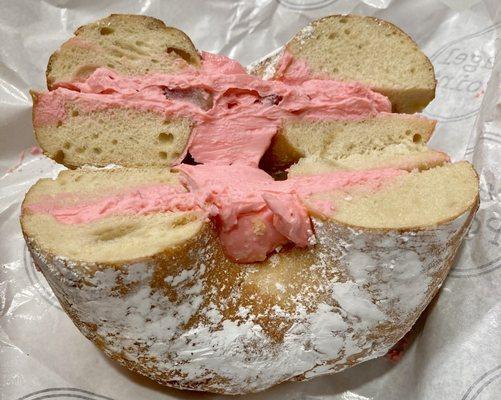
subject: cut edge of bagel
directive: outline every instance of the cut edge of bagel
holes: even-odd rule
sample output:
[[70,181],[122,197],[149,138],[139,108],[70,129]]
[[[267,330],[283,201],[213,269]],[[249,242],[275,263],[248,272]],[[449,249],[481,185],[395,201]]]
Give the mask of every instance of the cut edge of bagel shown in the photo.
[[377,18],[349,14],[351,15],[332,15],[313,21],[297,33],[284,47],[282,51],[276,52],[251,67],[249,72],[270,79],[280,79],[287,74],[287,66],[283,72],[279,68],[284,52],[288,52],[292,57],[294,62],[304,62],[312,75],[336,80],[361,83],[390,98],[394,112],[405,113],[419,112],[431,102],[435,96],[436,80],[432,63],[409,36],[399,28],[389,22]]
[[66,101],[63,107],[65,116],[56,123],[38,124],[36,120],[49,108],[41,102],[39,93],[32,91],[33,105],[33,126],[36,140],[46,156],[72,169],[87,165],[102,167],[112,164],[128,167],[168,167],[182,161],[186,153],[194,123],[190,118],[168,117],[163,113],[123,107],[106,108],[101,110],[87,111],[76,102]]
[[179,29],[166,26],[164,22],[155,18],[141,15],[123,14],[112,14],[105,18],[82,26],[75,31],[74,36],[63,44],[49,59],[46,71],[47,86],[49,90],[63,84],[84,80],[97,68],[104,67],[125,75],[144,75],[156,72],[172,73],[180,70],[189,65],[199,67],[201,63],[200,57],[195,47],[189,37]]
[[[122,249],[125,243],[137,245],[138,254],[134,253],[134,246],[128,246],[125,259],[120,253],[112,261],[142,258],[162,252],[162,245],[166,248],[189,238],[189,233],[194,234],[200,230],[206,217],[202,212],[190,211],[185,213],[169,212],[136,215],[132,214],[110,215],[88,223],[68,225],[57,221],[47,213],[31,212],[29,207],[46,198],[56,198],[64,193],[63,200],[67,197],[74,202],[87,202],[106,193],[113,193],[128,187],[133,189],[146,183],[178,185],[177,176],[163,169],[145,168],[139,169],[117,168],[109,170],[87,170],[63,171],[56,180],[45,179],[40,181],[30,189],[23,204],[21,220],[24,233],[27,237],[36,241],[40,247],[51,253],[88,262],[106,262],[106,257],[101,254],[113,254],[114,249]],[[472,208],[478,195],[478,179],[472,165],[466,162],[450,163],[423,171],[406,172],[376,190],[366,185],[356,185],[330,192],[315,194],[305,200],[305,205],[311,215],[361,229],[390,230],[422,230],[450,221]],[[326,217],[317,207],[317,201],[327,199],[334,205],[333,214]],[[176,241],[170,241],[168,231],[171,226],[177,232]],[[63,250],[72,238],[73,238],[72,254]],[[99,245],[109,246],[111,253],[99,252]],[[44,236],[50,237],[50,245],[44,245]],[[91,254],[91,259],[85,260],[85,254]],[[60,241],[62,231],[66,241]],[[151,240],[156,247],[147,246]],[[153,247],[159,251],[152,252]]]
[[297,163],[304,164],[312,160],[313,169],[316,161],[328,163],[332,166],[337,165],[339,169],[368,169],[380,167],[391,167],[410,170],[417,168],[422,169],[443,163],[449,159],[446,154],[428,149],[427,143],[433,134],[436,122],[419,115],[411,115],[382,113],[377,116],[355,121],[346,120],[336,121],[314,121],[294,120],[284,121],[263,158],[262,165],[265,169],[273,173],[289,168],[297,170]]

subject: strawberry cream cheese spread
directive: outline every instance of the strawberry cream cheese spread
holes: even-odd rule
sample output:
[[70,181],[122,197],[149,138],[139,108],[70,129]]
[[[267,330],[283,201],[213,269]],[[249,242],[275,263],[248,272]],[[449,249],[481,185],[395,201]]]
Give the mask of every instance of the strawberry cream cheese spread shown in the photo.
[[[216,222],[225,253],[233,260],[239,262],[254,262],[264,260],[268,254],[280,246],[290,242],[301,247],[313,245],[315,241],[308,212],[304,205],[304,201],[314,194],[346,189],[357,186],[376,191],[406,171],[394,169],[382,169],[366,171],[344,171],[308,176],[298,176],[282,181],[277,181],[260,169],[242,165],[233,166],[217,165],[190,165],[182,164],[176,168],[183,174],[181,180],[184,186],[156,185],[147,185],[91,201],[81,202],[70,206],[64,205],[54,197],[28,207],[31,212],[47,213],[53,216],[61,223],[70,224],[88,223],[110,215],[125,214],[145,214],[157,212],[201,210]],[[328,200],[321,203],[312,205],[316,212],[328,217],[335,213],[335,205]]]
[[311,78],[307,66],[301,62],[295,62],[291,68],[290,56],[284,55],[281,65],[289,65],[287,72],[278,80],[265,80],[248,74],[239,63],[223,56],[203,52],[201,69],[188,67],[178,74],[154,74],[138,77],[121,76],[105,68],[99,68],[83,82],[66,83],[54,90],[39,95],[34,114],[34,124],[38,126],[49,124],[57,125],[66,118],[65,101],[74,101],[84,112],[116,107],[132,108],[161,113],[168,119],[175,117],[191,118],[195,124],[187,150],[196,162],[218,164],[243,164],[257,166],[261,157],[269,146],[283,119],[324,120],[361,119],[383,112],[391,112],[391,104],[387,98],[361,84]]
[[[61,223],[70,224],[88,223],[109,215],[198,210],[202,211],[216,223],[224,250],[236,262],[259,262],[278,247],[291,242],[300,247],[312,246],[315,241],[309,216],[303,202],[314,194],[356,186],[363,186],[373,190],[405,172],[397,169],[329,173],[312,176],[299,176],[277,182],[257,165],[284,119],[321,120],[357,120],[392,110],[388,98],[358,83],[347,83],[312,77],[305,62],[295,60],[287,53],[283,54],[278,67],[276,80],[265,80],[248,74],[239,63],[223,56],[203,52],[201,69],[187,67],[177,74],[154,74],[138,77],[121,76],[105,68],[97,68],[85,81],[62,84],[56,89],[39,95],[34,110],[34,125],[58,124],[66,118],[66,101],[72,101],[84,112],[120,107],[160,113],[167,119],[178,117],[191,119],[195,125],[182,161],[187,151],[199,165],[180,164],[175,168],[181,173],[183,186],[151,185],[69,206],[52,199],[30,206],[32,212],[49,213]],[[329,217],[335,210],[335,205],[329,201],[319,200],[311,206],[318,213]]]

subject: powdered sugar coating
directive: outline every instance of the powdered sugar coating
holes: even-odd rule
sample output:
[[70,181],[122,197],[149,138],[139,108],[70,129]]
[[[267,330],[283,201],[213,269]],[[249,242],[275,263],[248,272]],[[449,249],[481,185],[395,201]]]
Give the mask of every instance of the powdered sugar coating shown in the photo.
[[[467,213],[452,221],[433,229],[404,232],[368,231],[313,219],[317,245],[308,251],[313,255],[312,262],[301,267],[301,275],[309,275],[304,290],[294,291],[290,281],[274,277],[291,255],[286,251],[273,255],[263,266],[231,266],[222,258],[215,235],[206,230],[182,250],[186,257],[172,255],[164,265],[152,259],[121,266],[89,266],[45,254],[28,238],[29,248],[64,308],[82,332],[109,355],[128,367],[170,386],[235,394],[262,390],[288,379],[300,380],[338,371],[365,360],[384,354],[410,328],[443,281],[469,220]],[[272,283],[271,288],[265,289],[268,277],[255,278],[266,267]],[[233,278],[225,281],[215,271],[226,269]],[[267,305],[256,302],[271,295],[278,300]]]

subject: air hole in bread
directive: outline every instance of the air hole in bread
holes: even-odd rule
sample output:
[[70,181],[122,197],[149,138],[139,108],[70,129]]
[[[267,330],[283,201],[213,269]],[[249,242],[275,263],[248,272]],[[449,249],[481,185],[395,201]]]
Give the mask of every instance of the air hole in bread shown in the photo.
[[166,51],[167,51],[168,54],[172,54],[173,53],[184,60],[188,63],[192,63],[191,56],[189,53],[182,49],[181,49],[174,47],[167,47]]
[[161,143],[166,144],[170,144],[172,143],[174,138],[172,134],[170,133],[162,132],[158,135],[158,139]]
[[77,147],[76,150],[77,153],[82,153],[86,151],[86,147],[84,146],[79,146],[81,147]]
[[345,29],[344,32],[347,36],[348,35],[352,32],[348,29]]
[[137,229],[137,224],[125,224],[117,226],[102,228],[92,232],[92,235],[95,236],[96,240],[101,241],[108,241],[120,238],[132,232]]
[[52,158],[58,163],[63,163],[65,155],[63,151],[62,150],[58,150],[54,155]]
[[348,22],[349,21],[345,18],[341,18],[339,21],[340,23],[344,23],[343,24]]
[[177,159],[181,154],[178,152],[173,152],[172,154],[172,158],[175,159]]
[[421,135],[419,134],[414,134],[413,139],[412,139],[414,143],[421,143],[422,139]]
[[114,64],[111,63],[107,63],[107,67],[114,69],[113,68],[115,67]]
[[63,144],[63,148],[66,149],[70,149],[71,145],[71,144],[70,142],[66,142]]
[[114,145],[118,144],[118,140],[114,139],[110,142]]
[[331,39],[332,40],[336,38],[337,37],[337,33],[335,32],[333,32],[329,34],[328,39]]
[[156,59],[151,59],[151,62],[156,64],[156,63],[160,62]]
[[412,133],[413,132],[409,129],[405,131],[405,135],[408,136],[410,136]]
[[114,33],[114,29],[113,29],[109,27],[102,27],[99,31],[101,35],[108,35]]
[[75,75],[78,78],[86,78],[90,76],[98,67],[99,66],[93,65],[86,65],[82,66],[76,70]]
[[115,49],[111,49],[110,51],[110,55],[111,55],[117,58],[122,58],[124,55],[122,51]]
[[56,127],[59,128],[62,126],[62,121],[59,120],[57,123]]
[[99,134],[97,133],[93,133],[92,136],[95,140],[96,139],[99,137]]
[[411,73],[415,73],[415,67],[412,67],[410,70]]
[[95,147],[92,149],[95,154],[100,154],[102,152],[101,148]]
[[159,153],[159,157],[162,159],[167,159],[168,156],[167,152],[161,151]]
[[73,110],[71,115],[74,117],[77,117],[79,114],[78,110]]
[[145,45],[145,42],[138,40],[135,42],[136,45],[140,47]]

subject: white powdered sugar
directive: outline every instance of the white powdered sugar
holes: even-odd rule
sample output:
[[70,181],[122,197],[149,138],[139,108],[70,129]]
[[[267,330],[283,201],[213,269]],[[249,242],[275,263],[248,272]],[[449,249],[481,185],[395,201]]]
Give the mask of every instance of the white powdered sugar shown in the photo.
[[372,321],[385,320],[386,316],[382,313],[361,288],[354,282],[336,283],[338,282],[332,284],[332,296],[339,304],[341,308],[349,314],[353,315],[359,318],[363,321]]
[[301,29],[296,36],[302,46],[304,44],[306,40],[312,36],[315,30],[315,29],[313,26],[309,25]]
[[275,76],[277,68],[281,59],[284,49],[283,47],[280,47],[256,62],[251,63],[246,69],[249,74],[255,74],[261,66],[264,66],[264,70],[261,77],[262,79],[267,80],[271,79]]
[[[202,236],[198,244],[187,251],[188,262],[174,258],[165,266],[170,272],[160,279],[156,275],[157,266],[154,261],[113,267],[98,267],[73,263],[61,257],[49,259],[29,243],[33,255],[63,305],[86,336],[99,342],[108,355],[116,357],[128,366],[161,382],[179,387],[238,393],[261,390],[291,378],[305,379],[341,370],[361,361],[384,354],[394,343],[395,339],[405,334],[441,283],[437,273],[443,270],[454,253],[459,231],[468,217],[464,215],[450,223],[434,229],[412,232],[383,232],[359,230],[312,218],[318,242],[311,250],[316,260],[307,268],[319,281],[310,283],[310,292],[291,295],[287,281],[282,278],[271,283],[278,295],[287,297],[291,303],[286,307],[276,304],[261,309],[258,313],[243,301],[264,296],[257,285],[252,293],[244,294],[239,282],[227,282],[218,286],[209,279],[211,271],[221,267],[209,236]],[[273,272],[288,252],[283,251],[270,257],[266,266]],[[263,318],[282,334],[279,338],[270,336]],[[243,283],[247,272],[259,272],[259,268],[239,266]],[[232,318],[225,317],[231,304],[236,308]],[[227,288],[227,284],[235,286],[222,297],[218,294]],[[389,341],[385,332],[394,332]]]

